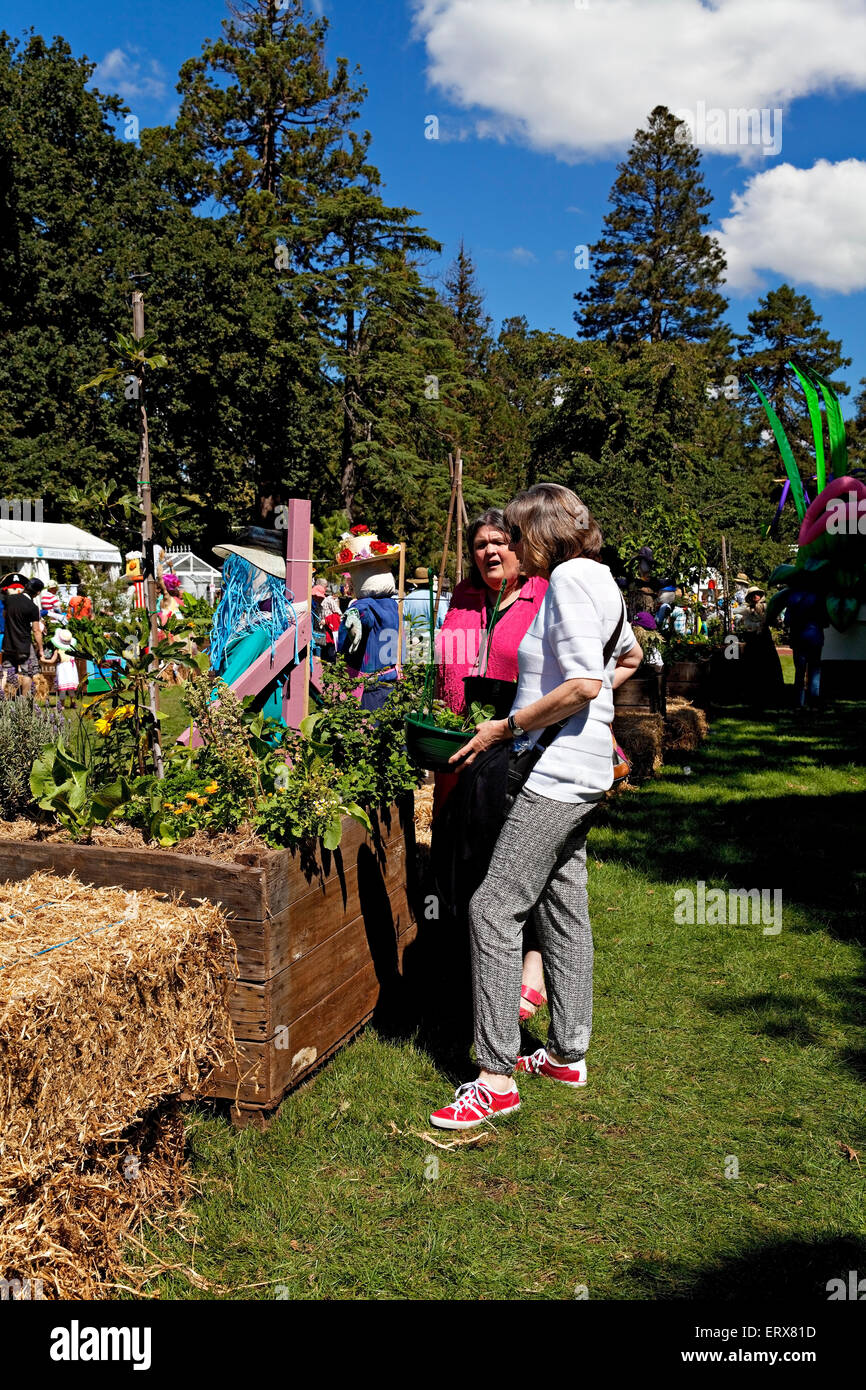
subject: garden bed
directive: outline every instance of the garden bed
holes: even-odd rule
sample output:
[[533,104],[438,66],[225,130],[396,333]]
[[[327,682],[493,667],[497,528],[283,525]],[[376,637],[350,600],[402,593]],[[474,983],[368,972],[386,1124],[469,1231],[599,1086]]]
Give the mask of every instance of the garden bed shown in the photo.
[[242,1123],[277,1106],[289,1088],[299,1082],[370,1019],[383,994],[399,985],[404,954],[416,934],[408,890],[414,873],[414,831],[411,793],[373,818],[372,836],[352,817],[344,817],[341,844],[332,852],[321,849],[315,866],[298,851],[253,847],[235,834],[235,857],[207,857],[169,849],[137,847],[124,836],[120,847],[111,830],[101,830],[99,843],[83,844],[52,837],[0,839],[0,880],[20,880],[35,872],[76,873],[83,883],[131,889],[148,888],[221,904],[227,914],[238,952],[238,973],[229,1007],[241,1062],[216,1071],[207,1094],[232,1101],[234,1122]]

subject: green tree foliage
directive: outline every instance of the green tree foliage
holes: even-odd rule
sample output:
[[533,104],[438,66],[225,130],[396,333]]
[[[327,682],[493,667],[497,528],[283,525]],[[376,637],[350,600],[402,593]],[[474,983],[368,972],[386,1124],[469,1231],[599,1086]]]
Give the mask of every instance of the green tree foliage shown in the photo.
[[672,340],[709,341],[720,337],[726,303],[719,290],[726,264],[719,244],[706,231],[710,221],[706,210],[712,201],[701,176],[699,151],[691,144],[687,126],[661,105],[651,112],[646,129],[638,130],[625,162],[619,165],[603,237],[590,248],[594,270],[591,289],[574,297],[582,307],[574,314],[583,336],[630,342]]

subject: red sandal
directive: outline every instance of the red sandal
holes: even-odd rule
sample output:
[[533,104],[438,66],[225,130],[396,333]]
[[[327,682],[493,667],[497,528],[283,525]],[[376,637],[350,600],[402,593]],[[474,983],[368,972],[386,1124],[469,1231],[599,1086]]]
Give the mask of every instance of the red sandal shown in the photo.
[[519,1013],[520,1021],[526,1021],[534,1016],[534,1011],[548,1003],[547,997],[538,991],[522,985],[521,990],[521,997],[534,1006],[532,1013],[521,1006]]

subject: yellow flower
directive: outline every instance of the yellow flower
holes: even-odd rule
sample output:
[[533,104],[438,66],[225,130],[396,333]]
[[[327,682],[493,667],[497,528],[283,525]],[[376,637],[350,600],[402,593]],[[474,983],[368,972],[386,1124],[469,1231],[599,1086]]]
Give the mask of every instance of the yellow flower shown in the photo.
[[198,794],[193,791],[188,791],[185,795],[187,800],[194,801],[198,800]]
[[212,781],[204,789],[206,793],[210,794],[215,793],[218,789],[218,784],[216,781]]
[[111,726],[111,722],[109,718],[103,717],[95,720],[95,727],[100,734],[104,736],[110,731]]
[[133,704],[126,704],[117,708],[115,712],[115,717],[120,718],[128,718],[134,716],[135,708]]

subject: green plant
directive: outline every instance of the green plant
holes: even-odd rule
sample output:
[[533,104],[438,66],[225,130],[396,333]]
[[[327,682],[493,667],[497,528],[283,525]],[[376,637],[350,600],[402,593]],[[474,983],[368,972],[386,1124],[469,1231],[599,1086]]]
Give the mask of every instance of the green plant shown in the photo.
[[46,746],[34,763],[30,776],[30,785],[33,796],[40,808],[54,813],[60,823],[68,829],[73,839],[89,838],[95,825],[104,823],[121,811],[130,798],[132,790],[124,777],[93,790],[90,785],[89,768],[72,756],[61,743]]
[[347,815],[360,822],[368,832],[373,830],[368,813],[352,799],[351,778],[338,773],[328,755],[328,745],[315,739],[316,728],[325,716],[314,713],[303,720],[293,750],[293,758],[273,795],[266,800],[254,819],[256,828],[267,842],[276,846],[299,845],[310,846],[320,838],[325,849],[331,851],[337,848],[342,836],[342,818]]
[[30,776],[33,766],[46,744],[57,740],[63,729],[63,719],[61,714],[43,709],[32,698],[0,701],[0,815],[5,819],[12,819],[23,812],[32,801]]

